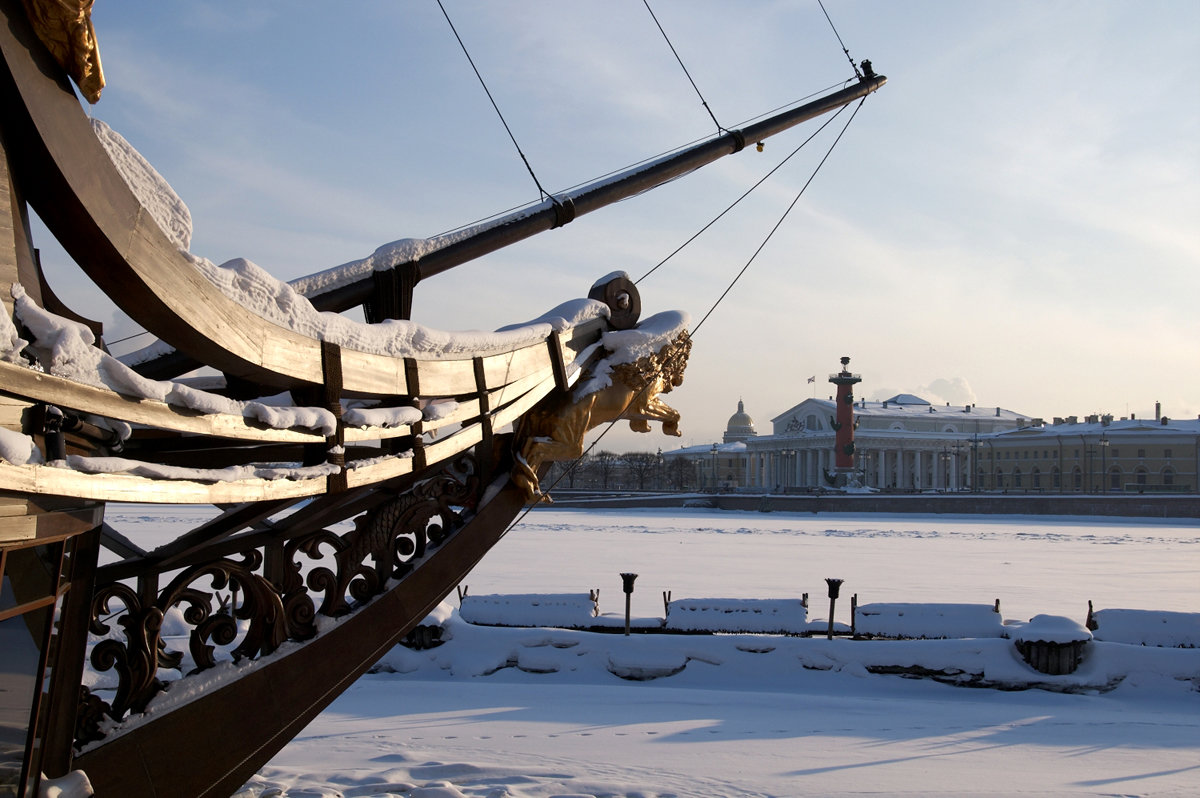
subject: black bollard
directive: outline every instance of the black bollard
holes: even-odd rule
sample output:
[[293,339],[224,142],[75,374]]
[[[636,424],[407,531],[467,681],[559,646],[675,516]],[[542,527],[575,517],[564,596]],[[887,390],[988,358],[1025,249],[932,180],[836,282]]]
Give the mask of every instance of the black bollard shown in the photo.
[[633,573],[620,573],[623,584],[623,590],[626,596],[625,611],[625,635],[629,636],[630,632],[631,616],[631,597],[634,587],[634,582],[639,574]]
[[63,430],[65,421],[63,411],[58,407],[51,405],[45,405],[44,412],[43,430],[45,445],[45,460],[50,461],[66,460],[66,442]]
[[828,595],[830,599],[830,606],[828,624],[827,639],[832,640],[834,631],[834,616],[836,600],[839,595],[840,587],[845,580],[838,578],[825,578],[828,585]]

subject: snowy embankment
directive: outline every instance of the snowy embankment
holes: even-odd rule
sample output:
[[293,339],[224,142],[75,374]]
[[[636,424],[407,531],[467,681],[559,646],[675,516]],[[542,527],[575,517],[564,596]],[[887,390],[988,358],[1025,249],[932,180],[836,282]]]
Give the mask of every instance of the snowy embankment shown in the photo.
[[749,634],[693,635],[636,633],[630,636],[563,629],[492,627],[470,624],[444,604],[441,613],[451,613],[443,625],[443,645],[422,652],[396,647],[375,667],[376,672],[398,673],[416,679],[522,678],[520,674],[541,674],[549,681],[574,683],[618,679],[645,681],[670,678],[671,686],[713,689],[791,689],[811,672],[879,673],[929,677],[949,683],[1009,690],[1035,688],[1065,692],[1098,693],[1113,689],[1132,676],[1134,681],[1177,682],[1180,691],[1200,691],[1200,649],[1151,647],[1094,641],[1087,644],[1083,660],[1075,673],[1053,676],[1037,672],[1023,661],[1011,639],[995,638],[872,641]]
[[1200,649],[1168,649],[1094,642],[1078,671],[1068,676],[1039,675],[1021,661],[1010,639],[878,641],[743,635],[624,634],[471,626],[454,613],[445,623],[446,644],[423,652],[396,648],[246,785],[236,798],[649,798],[777,796],[1080,795],[1192,795],[1200,737]]

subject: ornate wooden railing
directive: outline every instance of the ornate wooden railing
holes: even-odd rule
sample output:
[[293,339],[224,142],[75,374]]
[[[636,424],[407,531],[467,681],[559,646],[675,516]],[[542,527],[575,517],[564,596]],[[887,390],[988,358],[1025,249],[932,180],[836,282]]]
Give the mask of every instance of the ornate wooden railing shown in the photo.
[[163,634],[163,621],[172,608],[179,608],[190,630],[187,642],[192,667],[186,675],[197,675],[217,665],[218,647],[236,664],[275,653],[284,642],[305,642],[317,635],[317,618],[340,618],[383,593],[391,580],[403,578],[434,548],[463,526],[464,514],[471,515],[480,497],[476,459],[466,454],[435,475],[419,481],[402,494],[377,493],[378,504],[355,519],[353,530],[339,535],[325,527],[290,535],[286,526],[270,528],[270,541],[252,533],[237,552],[214,556],[203,552],[171,565],[184,565],[163,588],[151,589],[163,574],[162,568],[148,564],[134,585],[105,579],[106,574],[129,571],[127,563],[100,572],[92,604],[91,633],[105,637],[92,648],[89,659],[96,672],[114,670],[119,678],[112,701],[87,700],[88,714],[81,721],[76,742],[79,747],[105,738],[97,714],[117,723],[142,710],[168,686],[157,675],[160,668],[183,672],[184,652],[171,649]]

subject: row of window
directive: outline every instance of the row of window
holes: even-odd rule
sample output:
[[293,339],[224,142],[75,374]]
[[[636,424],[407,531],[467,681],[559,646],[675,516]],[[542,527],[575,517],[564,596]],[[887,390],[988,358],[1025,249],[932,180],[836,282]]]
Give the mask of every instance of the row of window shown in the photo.
[[[995,452],[994,459],[1026,459],[1038,459],[1038,450],[1032,450],[1032,458],[1030,450],[1024,450],[1019,453],[1015,451],[1005,451],[1001,454]],[[1113,459],[1120,459],[1120,450],[1116,448],[1109,448],[1106,456]],[[1139,447],[1136,451],[1136,459],[1146,459],[1148,450]],[[1163,459],[1171,459],[1174,451],[1170,448],[1164,448],[1161,455]],[[1050,460],[1052,456],[1051,450],[1042,450],[1040,459]],[[1073,458],[1079,460],[1081,456],[1081,450],[1077,448],[1073,450]],[[993,459],[993,452],[989,451],[986,455],[988,459]],[[1095,449],[1091,451],[1093,455],[1099,449]]]
[[[1025,484],[1025,476],[1019,467],[1006,474],[999,466],[994,473],[995,487],[1029,487],[1038,488],[1045,487],[1062,488],[1061,475],[1057,466],[1050,471],[1050,485],[1043,484],[1043,473],[1035,466],[1029,474],[1029,483]],[[1124,485],[1124,472],[1118,467],[1114,466],[1106,471],[1110,489],[1121,489]],[[1137,467],[1132,473],[1135,485],[1148,485],[1149,471],[1143,467]],[[1083,471],[1078,465],[1071,470],[1072,487],[1077,488],[1083,487],[1084,476]],[[1168,467],[1161,472],[1161,484],[1170,486],[1175,484],[1176,471]],[[986,481],[986,471],[980,468],[978,474],[981,485]]]

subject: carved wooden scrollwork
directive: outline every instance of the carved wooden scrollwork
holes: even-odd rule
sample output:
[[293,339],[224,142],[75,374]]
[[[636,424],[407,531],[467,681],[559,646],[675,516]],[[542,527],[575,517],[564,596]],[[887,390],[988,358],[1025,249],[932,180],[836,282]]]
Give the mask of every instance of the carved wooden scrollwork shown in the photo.
[[[188,647],[196,665],[194,673],[216,665],[214,653],[217,646],[229,646],[237,639],[240,631],[237,620],[248,622],[240,643],[230,651],[234,661],[269,654],[289,637],[283,605],[276,587],[255,571],[261,567],[263,556],[258,550],[244,552],[240,562],[224,559],[184,570],[161,594],[160,605],[165,608],[187,603],[184,618],[192,628]],[[192,584],[206,577],[210,579],[211,593],[195,588]],[[228,601],[217,592],[226,589],[232,592]],[[212,604],[215,599],[219,604],[214,612]]]
[[[429,549],[437,546],[463,524],[463,511],[473,510],[480,490],[475,460],[467,454],[433,477],[421,481],[358,517],[352,530],[342,535],[324,529],[282,543],[269,544],[266,553],[258,548],[183,569],[149,604],[135,589],[118,582],[99,588],[93,598],[91,632],[107,638],[94,645],[90,660],[97,671],[115,670],[119,681],[112,703],[105,703],[94,693],[86,694],[77,724],[77,744],[103,738],[100,721],[106,717],[119,721],[130,713],[139,713],[166,685],[157,675],[160,668],[182,670],[184,653],[169,649],[162,636],[163,620],[172,608],[178,608],[190,630],[188,648],[194,667],[189,674],[215,667],[220,649],[235,661],[269,655],[286,641],[304,641],[316,635],[316,615],[341,616],[386,591],[389,582],[412,571]],[[115,613],[122,633],[118,638],[106,618]],[[300,561],[333,560],[305,571]],[[322,597],[318,610],[313,595]]]
[[[163,687],[156,674],[162,649],[160,635],[163,613],[154,606],[144,608],[140,599],[134,590],[121,583],[115,583],[97,592],[93,600],[90,630],[95,635],[109,635],[111,627],[99,619],[110,614],[111,600],[116,599],[124,605],[125,611],[117,621],[124,631],[125,642],[112,638],[97,643],[91,652],[91,663],[97,671],[117,670],[118,686],[107,715],[118,718],[130,711],[141,711],[150,698]],[[178,667],[177,660],[165,667]]]
[[88,743],[103,739],[105,735],[101,729],[103,724],[112,717],[110,705],[85,686],[81,686],[78,710],[76,719],[74,748],[79,749]]
[[416,484],[407,492],[387,501],[356,519],[354,529],[341,538],[320,532],[300,546],[313,557],[322,545],[332,547],[337,573],[327,567],[316,568],[309,575],[307,583],[311,590],[324,593],[325,598],[320,610],[321,615],[336,616],[352,611],[351,600],[361,603],[381,593],[389,579],[402,576],[411,570],[414,562],[422,558],[430,544],[437,546],[451,530],[461,525],[462,517],[453,507],[471,507],[477,491],[478,481],[473,460],[461,457],[449,470]]

